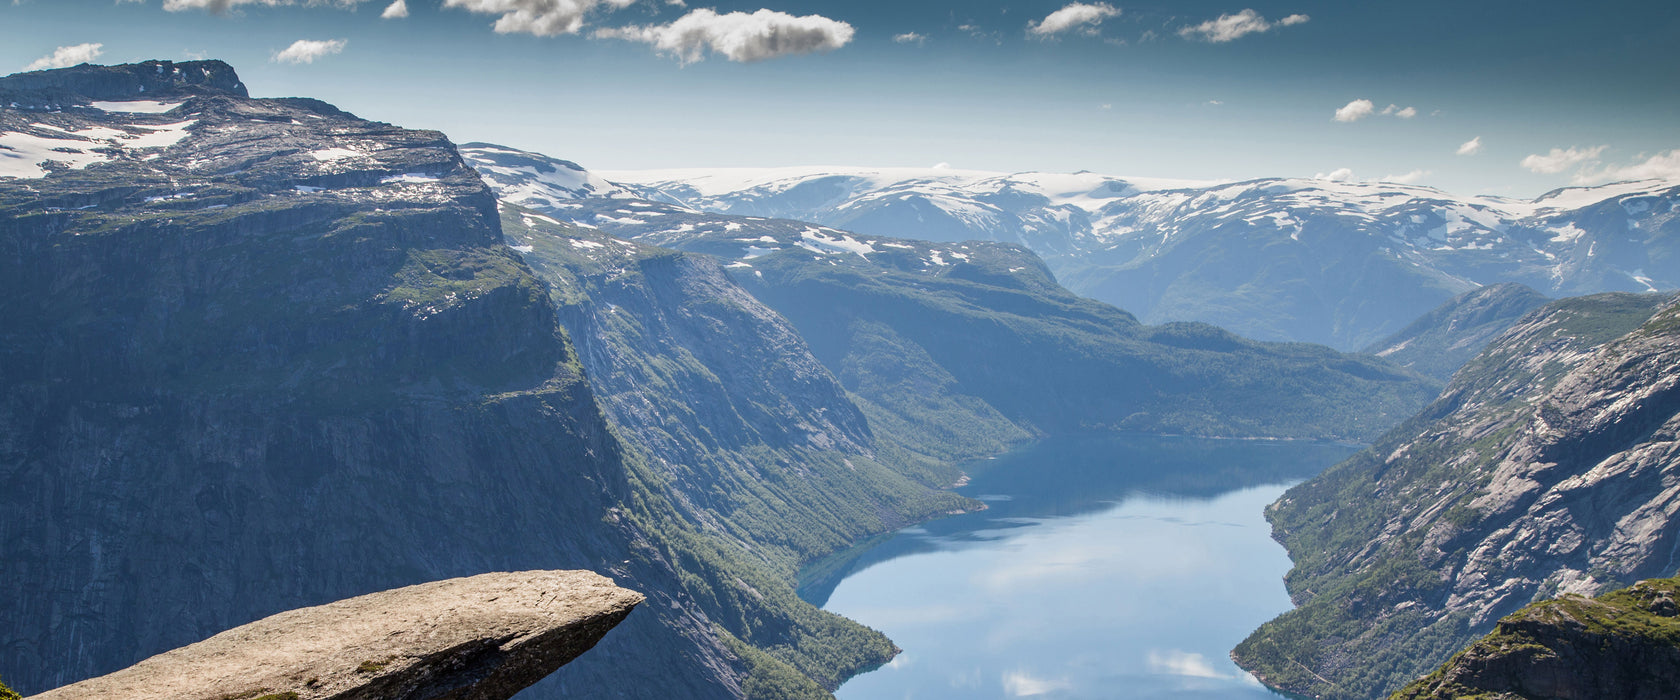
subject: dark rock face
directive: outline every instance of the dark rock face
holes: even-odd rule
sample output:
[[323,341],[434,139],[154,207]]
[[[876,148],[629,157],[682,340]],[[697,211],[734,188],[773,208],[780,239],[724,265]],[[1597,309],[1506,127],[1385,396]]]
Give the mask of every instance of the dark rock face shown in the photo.
[[1449,700],[1471,697],[1493,700],[1596,700],[1602,698],[1653,700],[1680,697],[1680,623],[1675,598],[1680,595],[1680,579],[1650,580],[1591,599],[1574,595],[1530,605],[1500,620],[1492,633],[1473,644],[1434,673],[1395,693],[1390,700]]
[[[421,582],[495,571],[565,568],[604,571],[648,594],[656,612],[627,622],[611,664],[563,673],[532,690],[536,697],[610,692],[619,697],[729,697],[741,694],[742,663],[685,591],[678,568],[694,573],[704,564],[665,557],[661,548],[693,532],[655,512],[665,497],[613,434],[559,325],[548,287],[505,246],[494,197],[441,134],[364,121],[317,101],[244,99],[229,76],[168,91],[143,80],[127,93],[106,83],[158,74],[159,63],[18,76],[68,95],[57,113],[0,109],[0,130],[22,143],[63,144],[9,164],[21,175],[0,182],[0,399],[0,560],[8,563],[0,585],[7,623],[0,633],[0,669],[16,688],[36,692],[115,669],[275,612]],[[660,668],[660,674],[624,673],[625,668]],[[94,98],[131,104],[92,106]]]
[[248,92],[232,67],[222,61],[208,60],[177,63],[169,61],[153,61],[115,66],[81,65],[72,68],[31,72],[0,77],[0,104],[25,109],[57,108],[73,105],[85,105],[92,101],[159,99],[220,94],[248,98]]
[[1476,289],[1458,296],[1433,310],[1397,333],[1362,350],[1445,382],[1462,366],[1481,351],[1486,345],[1525,315],[1549,301],[1545,296],[1520,283],[1505,283]]
[[1560,300],[1525,317],[1468,363],[1434,404],[1378,441],[1374,447],[1291,490],[1267,511],[1296,564],[1286,580],[1299,607],[1262,627],[1233,652],[1239,662],[1269,684],[1300,694],[1331,698],[1378,698],[1421,674],[1488,629],[1502,616],[1532,601],[1564,593],[1590,594],[1647,577],[1672,575],[1680,520],[1680,300],[1671,295],[1609,295]]
[[223,632],[209,639],[152,657],[127,669],[34,696],[46,700],[219,700],[230,697],[302,700],[406,700],[411,699],[506,700],[589,650],[644,600],[639,594],[614,586],[610,579],[579,570],[487,574],[418,585],[282,613]]

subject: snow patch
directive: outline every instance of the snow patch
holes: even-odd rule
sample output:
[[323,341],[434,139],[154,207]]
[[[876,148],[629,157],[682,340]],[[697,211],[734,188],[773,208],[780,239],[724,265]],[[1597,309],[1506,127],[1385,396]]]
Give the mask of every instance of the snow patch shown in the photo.
[[184,102],[167,103],[158,101],[137,100],[135,101],[97,101],[90,103],[93,108],[108,112],[150,114],[163,114],[181,106]]

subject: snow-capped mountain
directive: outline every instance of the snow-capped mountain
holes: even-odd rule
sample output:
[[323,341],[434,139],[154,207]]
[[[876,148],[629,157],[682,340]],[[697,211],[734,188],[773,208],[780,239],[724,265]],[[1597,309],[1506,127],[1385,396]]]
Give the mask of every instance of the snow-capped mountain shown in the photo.
[[[783,218],[869,235],[940,241],[989,240],[1022,244],[1042,256],[1061,282],[1076,292],[1122,307],[1151,323],[1178,320],[1207,321],[1259,339],[1312,341],[1352,350],[1392,333],[1449,298],[1480,285],[1519,281],[1554,297],[1608,291],[1653,291],[1680,288],[1680,223],[1674,222],[1680,182],[1650,181],[1561,189],[1532,200],[1458,196],[1424,186],[1301,179],[1199,182],[1075,174],[1005,173],[937,168],[855,168],[829,167],[599,172],[593,195],[643,200],[639,206],[616,200],[608,211],[584,198],[561,202],[554,190],[531,195],[529,186],[499,184],[513,150],[496,148],[498,163],[464,151],[507,200],[553,211],[586,214],[580,221],[626,236],[665,236],[709,226],[759,227]],[[522,153],[532,163],[573,164]]]

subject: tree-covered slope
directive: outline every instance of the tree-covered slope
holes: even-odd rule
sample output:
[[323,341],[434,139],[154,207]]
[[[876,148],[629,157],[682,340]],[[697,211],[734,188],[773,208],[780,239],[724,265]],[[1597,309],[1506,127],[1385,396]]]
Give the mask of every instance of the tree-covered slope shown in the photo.
[[739,223],[743,230],[642,236],[646,240],[732,257],[726,270],[748,290],[789,319],[847,387],[877,409],[909,424],[951,423],[940,416],[963,413],[974,432],[985,433],[1000,418],[1033,435],[1118,431],[1327,439],[1369,439],[1421,406],[1434,387],[1427,380],[1375,358],[1338,353],[1322,346],[1252,342],[1206,324],[1142,325],[1124,311],[1072,294],[1057,284],[1041,260],[1021,247],[995,243],[941,244],[863,236],[805,225]]
[[[731,553],[765,572],[749,584],[724,582],[704,609],[735,637],[763,649],[831,689],[860,669],[889,661],[895,649],[884,636],[799,601],[790,585],[801,564],[862,539],[915,521],[979,504],[936,489],[957,479],[955,464],[904,462],[899,451],[878,448],[875,431],[830,372],[812,356],[797,331],[728,279],[714,258],[612,238],[598,231],[559,223],[539,213],[504,204],[503,223],[509,242],[549,285],[562,324],[578,349],[582,364],[617,434],[653,468],[681,518],[713,534]],[[775,605],[754,605],[743,597],[770,599]]]
[[1464,367],[1437,401],[1362,453],[1286,493],[1267,513],[1296,563],[1286,580],[1298,607],[1261,627],[1233,652],[1238,662],[1268,683],[1299,694],[1330,698],[1378,698],[1430,670],[1517,607],[1561,593],[1589,594],[1646,577],[1673,574],[1680,476],[1680,301],[1671,295],[1610,294],[1556,301],[1523,318]]
[[1545,296],[1519,283],[1505,283],[1476,289],[1457,296],[1421,317],[1394,335],[1372,344],[1362,350],[1445,382],[1462,366],[1476,355],[1491,341],[1529,312],[1549,301]]
[[1680,697],[1680,609],[1674,599],[1680,595],[1680,579],[1651,579],[1592,599],[1574,595],[1532,604],[1500,620],[1493,631],[1426,677],[1418,680],[1392,695],[1390,700],[1456,700],[1464,697],[1491,700],[1594,700],[1600,698],[1651,700]]

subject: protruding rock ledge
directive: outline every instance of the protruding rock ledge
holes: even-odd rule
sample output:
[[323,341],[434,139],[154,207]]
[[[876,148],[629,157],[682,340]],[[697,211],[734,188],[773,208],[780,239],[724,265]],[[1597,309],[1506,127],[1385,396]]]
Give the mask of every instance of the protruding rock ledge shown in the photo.
[[395,700],[400,699],[505,700],[588,650],[644,599],[640,594],[615,586],[610,579],[585,571],[533,571],[486,574],[413,586],[286,612],[229,630],[204,641],[146,659],[133,667],[34,696],[41,700]]

